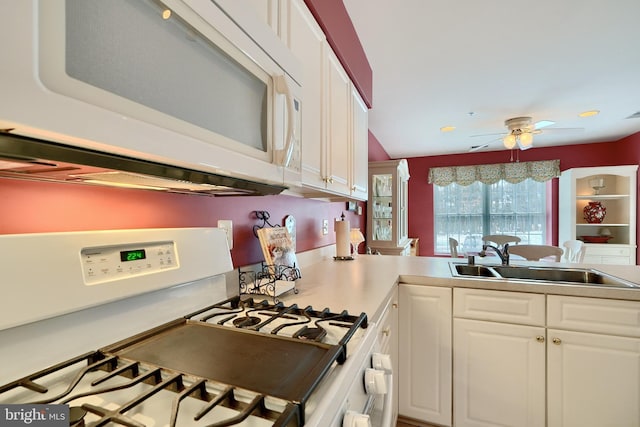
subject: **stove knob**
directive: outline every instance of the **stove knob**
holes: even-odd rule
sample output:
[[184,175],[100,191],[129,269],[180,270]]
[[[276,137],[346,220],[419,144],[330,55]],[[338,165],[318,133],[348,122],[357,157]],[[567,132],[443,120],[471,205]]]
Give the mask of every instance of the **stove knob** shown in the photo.
[[391,358],[389,354],[377,353],[372,353],[372,367],[375,369],[382,370],[389,374],[393,371]]
[[386,374],[384,371],[376,369],[371,368],[367,368],[364,375],[365,387],[366,393],[370,395],[375,394],[387,394]]
[[354,411],[347,411],[343,419],[342,427],[371,427],[369,415],[361,414]]

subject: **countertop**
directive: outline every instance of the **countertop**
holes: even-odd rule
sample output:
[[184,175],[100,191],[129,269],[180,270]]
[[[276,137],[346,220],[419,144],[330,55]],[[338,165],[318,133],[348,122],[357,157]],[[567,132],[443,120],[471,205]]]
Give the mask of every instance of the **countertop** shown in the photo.
[[[280,296],[280,300],[290,304],[295,303],[301,306],[312,305],[316,310],[327,307],[333,311],[346,309],[352,314],[366,313],[372,321],[376,321],[384,307],[382,305],[392,293],[398,283],[433,286],[458,287],[550,294],[630,300],[640,300],[640,289],[629,289],[615,288],[593,285],[571,285],[536,283],[517,280],[453,277],[449,266],[449,262],[467,263],[465,258],[446,258],[380,255],[358,255],[354,261],[336,261],[329,257],[301,269],[302,277],[296,284],[298,294],[290,293]],[[510,265],[532,265],[555,266],[578,268],[592,268],[632,282],[640,284],[640,266],[591,264],[569,264],[563,263],[514,261]],[[476,263],[486,265],[497,265],[496,261],[477,258]]]

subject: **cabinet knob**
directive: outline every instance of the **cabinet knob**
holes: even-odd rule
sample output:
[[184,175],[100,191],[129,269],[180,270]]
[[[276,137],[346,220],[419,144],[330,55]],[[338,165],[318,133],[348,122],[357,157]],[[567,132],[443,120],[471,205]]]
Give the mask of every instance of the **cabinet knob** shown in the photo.
[[392,307],[395,309],[399,308],[398,307],[398,303],[392,303]]
[[557,345],[561,344],[561,342],[562,342],[560,338],[554,338],[553,337],[552,342]]
[[390,328],[386,328],[382,330],[382,334],[386,336],[389,336],[390,334]]
[[539,342],[544,343],[545,341],[545,337],[540,335],[541,336],[537,336],[536,339]]

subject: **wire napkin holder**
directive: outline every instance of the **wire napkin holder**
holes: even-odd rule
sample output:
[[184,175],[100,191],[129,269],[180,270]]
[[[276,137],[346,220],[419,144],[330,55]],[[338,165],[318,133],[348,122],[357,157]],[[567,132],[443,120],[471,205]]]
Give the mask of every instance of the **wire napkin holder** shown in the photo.
[[[252,270],[243,271],[239,269],[239,286],[241,294],[256,294],[271,296],[276,304],[278,301],[278,296],[291,291],[297,294],[296,280],[301,278],[301,272],[294,262],[292,266],[262,262],[260,270],[256,271]],[[263,223],[259,225],[254,225],[253,230],[254,235],[258,238],[258,230],[265,228],[282,227],[279,225],[274,225],[269,222],[270,214],[266,211],[254,211],[255,217]]]

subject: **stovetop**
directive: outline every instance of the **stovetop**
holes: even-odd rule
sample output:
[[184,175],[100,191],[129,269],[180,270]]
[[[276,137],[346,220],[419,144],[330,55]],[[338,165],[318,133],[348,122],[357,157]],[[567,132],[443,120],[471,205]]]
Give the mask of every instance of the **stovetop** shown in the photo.
[[305,419],[305,405],[314,391],[335,365],[343,363],[347,356],[347,344],[358,339],[362,329],[367,327],[367,315],[353,316],[346,312],[333,313],[327,309],[318,311],[310,307],[303,308],[234,297],[142,333],[36,373],[0,387],[0,403],[63,403],[70,406],[72,415],[87,425],[101,425],[108,422],[130,426],[180,425],[179,420],[188,425],[233,425],[250,419],[252,424],[245,425],[302,426]]

